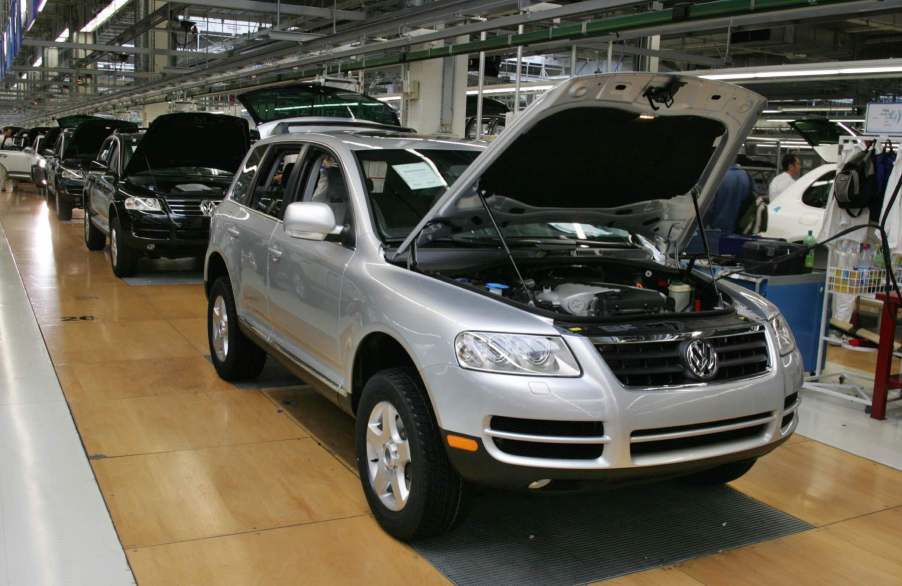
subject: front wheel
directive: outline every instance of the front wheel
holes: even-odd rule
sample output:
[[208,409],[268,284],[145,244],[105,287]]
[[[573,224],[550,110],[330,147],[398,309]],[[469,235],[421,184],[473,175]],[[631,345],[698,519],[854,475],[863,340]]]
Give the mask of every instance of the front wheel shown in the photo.
[[61,198],[57,191],[56,200],[56,204],[57,216],[60,221],[68,221],[72,219],[72,204],[67,198]]
[[87,248],[92,251],[97,251],[101,250],[105,247],[106,241],[105,234],[96,227],[91,220],[91,216],[88,203],[86,200],[84,211],[84,239]]
[[717,467],[692,474],[682,478],[685,482],[698,485],[715,485],[726,484],[739,478],[749,471],[757,461],[757,457],[751,459],[728,463]]
[[357,412],[356,431],[356,451],[359,474],[366,498],[377,521],[386,532],[398,539],[407,540],[441,534],[451,528],[459,517],[464,496],[464,482],[451,465],[443,446],[440,433],[427,399],[426,392],[416,372],[411,369],[394,368],[381,371],[370,378],[364,387]]
[[133,276],[136,270],[139,254],[128,246],[124,241],[121,225],[118,218],[112,219],[110,234],[110,257],[112,269],[116,276],[122,278]]
[[219,376],[226,381],[238,381],[256,378],[263,369],[267,356],[265,352],[244,335],[238,325],[238,318],[231,286],[229,279],[223,276],[216,279],[210,289],[208,304],[208,340],[212,362]]

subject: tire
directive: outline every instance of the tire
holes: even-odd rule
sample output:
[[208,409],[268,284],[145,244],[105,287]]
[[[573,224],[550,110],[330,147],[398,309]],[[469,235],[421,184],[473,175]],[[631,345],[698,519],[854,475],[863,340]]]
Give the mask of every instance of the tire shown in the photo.
[[122,238],[122,230],[120,222],[118,218],[114,218],[111,223],[110,238],[110,255],[112,270],[117,277],[124,278],[134,275],[140,255],[135,251],[127,246]]
[[243,334],[238,326],[238,318],[230,281],[227,277],[221,276],[215,280],[210,290],[208,304],[208,325],[207,329],[211,360],[219,376],[226,381],[238,381],[256,378],[262,370],[268,355]]
[[91,217],[87,201],[84,210],[84,234],[85,244],[88,249],[92,251],[98,251],[103,250],[106,244],[106,235],[96,227],[91,220]]
[[61,221],[68,221],[72,219],[72,205],[69,201],[64,198],[60,198],[58,193],[56,197],[56,202],[57,218]]
[[[396,538],[404,541],[441,534],[449,530],[460,517],[465,494],[464,481],[451,466],[441,440],[441,436],[421,381],[413,369],[393,368],[376,373],[366,382],[359,404],[355,429],[357,464],[363,490],[376,520],[385,531]],[[386,488],[377,490],[376,483]]]
[[733,462],[686,476],[681,479],[690,484],[701,485],[715,485],[726,484],[739,478],[749,471],[757,461],[757,457],[752,459]]

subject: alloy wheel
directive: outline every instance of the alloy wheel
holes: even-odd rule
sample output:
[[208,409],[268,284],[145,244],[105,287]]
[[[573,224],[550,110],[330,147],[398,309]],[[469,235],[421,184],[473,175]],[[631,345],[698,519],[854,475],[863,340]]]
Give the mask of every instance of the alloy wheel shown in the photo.
[[229,345],[228,316],[226,303],[224,297],[220,295],[215,299],[213,309],[213,315],[210,324],[214,351],[218,360],[223,363],[228,357]]
[[367,425],[366,443],[367,457],[367,465],[370,486],[383,504],[392,511],[401,511],[408,502],[411,488],[411,450],[402,419],[396,408],[389,401],[381,401],[371,411]]

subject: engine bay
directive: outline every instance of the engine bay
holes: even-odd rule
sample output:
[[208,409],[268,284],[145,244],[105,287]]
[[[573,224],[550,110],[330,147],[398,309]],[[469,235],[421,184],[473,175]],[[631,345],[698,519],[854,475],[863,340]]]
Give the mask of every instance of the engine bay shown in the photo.
[[542,263],[532,266],[522,263],[519,268],[523,279],[511,268],[500,266],[459,274],[442,274],[459,284],[545,311],[573,318],[600,319],[644,317],[672,313],[696,313],[717,308],[719,300],[716,290],[710,283],[686,271],[653,269],[636,264],[608,261],[594,261],[551,265]]

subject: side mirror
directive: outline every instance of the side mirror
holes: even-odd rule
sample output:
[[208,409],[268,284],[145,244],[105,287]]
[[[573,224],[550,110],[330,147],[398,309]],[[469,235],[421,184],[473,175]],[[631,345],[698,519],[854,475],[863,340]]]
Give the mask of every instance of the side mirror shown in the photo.
[[54,156],[54,152],[53,150],[48,148],[49,149],[42,149],[40,152],[41,155],[45,157],[52,157]]
[[284,229],[289,236],[296,238],[321,241],[336,231],[336,222],[334,213],[330,206],[321,202],[296,202],[291,204],[285,209],[284,220]]
[[24,150],[25,153],[30,154],[34,153],[34,151],[32,147],[26,147]]

